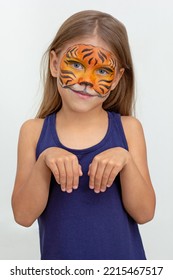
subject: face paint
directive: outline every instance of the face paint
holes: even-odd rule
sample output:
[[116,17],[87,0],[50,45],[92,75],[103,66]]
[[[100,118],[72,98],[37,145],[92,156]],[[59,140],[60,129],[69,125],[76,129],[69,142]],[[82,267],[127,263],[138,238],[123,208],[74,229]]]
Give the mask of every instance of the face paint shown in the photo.
[[116,61],[114,56],[108,51],[102,48],[89,45],[78,44],[69,48],[63,56],[60,65],[60,72],[59,79],[60,85],[64,88],[69,88],[75,91],[83,92],[92,95],[96,95],[102,97],[104,97],[110,92],[113,81],[115,74]]

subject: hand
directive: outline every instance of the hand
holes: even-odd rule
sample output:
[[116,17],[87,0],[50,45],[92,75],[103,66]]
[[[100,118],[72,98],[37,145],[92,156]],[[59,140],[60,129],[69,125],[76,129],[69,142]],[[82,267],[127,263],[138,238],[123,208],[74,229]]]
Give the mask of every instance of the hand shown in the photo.
[[117,175],[123,168],[127,163],[129,158],[129,152],[122,148],[118,147],[116,148],[112,148],[105,151],[95,156],[91,164],[90,163],[88,174],[90,178],[89,185],[92,190],[93,188],[96,193],[103,192],[109,187],[112,185],[114,180]]
[[57,183],[61,185],[61,187],[62,191],[66,191],[69,193],[71,193],[73,189],[77,189],[78,188],[79,180],[79,176],[82,176],[82,170],[80,165],[79,165],[77,157],[73,154],[63,149],[54,147],[53,147],[46,149],[42,154],[45,163],[51,171],[53,174]]

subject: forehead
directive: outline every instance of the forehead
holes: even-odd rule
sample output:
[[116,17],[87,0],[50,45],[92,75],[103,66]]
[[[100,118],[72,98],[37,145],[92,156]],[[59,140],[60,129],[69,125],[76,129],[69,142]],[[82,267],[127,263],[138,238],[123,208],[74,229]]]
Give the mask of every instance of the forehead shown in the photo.
[[92,61],[92,57],[95,58],[96,58],[102,63],[112,60],[113,61],[115,61],[115,57],[110,51],[103,48],[99,46],[95,46],[90,44],[77,44],[73,45],[68,48],[67,49],[64,54],[63,57],[65,56],[67,58],[77,58],[82,60],[86,60],[90,58]]

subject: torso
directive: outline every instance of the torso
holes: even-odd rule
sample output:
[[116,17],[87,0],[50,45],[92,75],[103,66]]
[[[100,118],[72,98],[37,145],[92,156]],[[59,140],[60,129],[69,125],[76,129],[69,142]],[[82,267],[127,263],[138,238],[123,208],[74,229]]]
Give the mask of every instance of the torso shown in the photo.
[[83,175],[80,179],[79,188],[70,194],[64,193],[52,177],[50,188],[49,199],[45,210],[39,218],[40,239],[41,249],[41,259],[123,259],[145,259],[145,255],[142,244],[137,224],[128,214],[124,209],[121,197],[121,190],[120,181],[118,176],[111,187],[104,193],[97,194],[89,189],[89,185],[88,168],[94,156],[107,149],[114,147],[121,147],[128,149],[119,114],[109,113],[109,125],[105,136],[96,144],[83,149],[73,149],[66,147],[61,142],[57,134],[56,119],[55,113],[48,117],[44,123],[40,138],[39,139],[36,152],[37,152],[37,158],[42,151],[49,147],[58,147],[63,148],[73,153],[78,157],[79,163],[82,167]]

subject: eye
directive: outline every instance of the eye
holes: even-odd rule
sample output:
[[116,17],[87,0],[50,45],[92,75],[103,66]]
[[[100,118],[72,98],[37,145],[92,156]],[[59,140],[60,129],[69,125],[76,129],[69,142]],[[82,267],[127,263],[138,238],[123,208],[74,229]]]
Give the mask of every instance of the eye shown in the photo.
[[100,75],[106,75],[110,73],[106,70],[102,68],[101,68],[97,70],[97,73]]
[[70,65],[74,68],[80,70],[81,70],[85,67],[80,63],[75,61],[69,61]]

